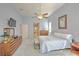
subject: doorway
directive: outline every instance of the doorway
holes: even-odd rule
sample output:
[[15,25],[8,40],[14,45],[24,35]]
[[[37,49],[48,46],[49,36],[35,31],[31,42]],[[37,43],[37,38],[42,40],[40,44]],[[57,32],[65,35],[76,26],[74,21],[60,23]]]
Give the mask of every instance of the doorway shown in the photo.
[[26,24],[21,24],[21,29],[22,39],[27,39],[28,37],[28,25]]

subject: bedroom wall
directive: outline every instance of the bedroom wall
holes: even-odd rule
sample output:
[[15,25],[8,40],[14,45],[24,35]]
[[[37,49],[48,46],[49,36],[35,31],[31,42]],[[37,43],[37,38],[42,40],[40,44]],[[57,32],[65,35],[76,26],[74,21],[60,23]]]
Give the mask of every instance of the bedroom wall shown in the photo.
[[5,4],[0,4],[0,35],[4,34],[3,33],[3,28],[7,27],[7,23],[11,16],[12,17],[16,20],[15,35],[16,34],[17,35],[21,35],[20,26],[21,22],[22,23],[21,19],[22,21],[22,16],[17,12],[15,8],[12,8],[14,7],[10,4],[3,3]]
[[[74,4],[72,3],[68,4],[64,4],[61,8],[56,11],[49,17],[49,21],[53,22],[52,23],[52,32],[56,32],[67,33],[71,33],[76,41],[79,41],[79,4],[75,3]],[[67,15],[67,29],[58,29],[58,17],[65,15],[66,13]]]

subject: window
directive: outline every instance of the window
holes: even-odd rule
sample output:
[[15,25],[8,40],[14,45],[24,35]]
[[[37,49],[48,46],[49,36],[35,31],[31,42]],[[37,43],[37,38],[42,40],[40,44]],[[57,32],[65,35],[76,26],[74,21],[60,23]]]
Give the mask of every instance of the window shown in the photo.
[[51,33],[52,28],[51,27],[52,23],[50,21],[48,24],[49,30],[49,36]]

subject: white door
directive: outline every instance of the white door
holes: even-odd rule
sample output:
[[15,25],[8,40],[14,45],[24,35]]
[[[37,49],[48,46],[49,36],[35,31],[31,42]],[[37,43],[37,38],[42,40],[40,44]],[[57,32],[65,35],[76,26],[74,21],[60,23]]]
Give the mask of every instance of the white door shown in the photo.
[[28,37],[28,25],[26,24],[21,24],[21,29],[22,39],[27,39]]

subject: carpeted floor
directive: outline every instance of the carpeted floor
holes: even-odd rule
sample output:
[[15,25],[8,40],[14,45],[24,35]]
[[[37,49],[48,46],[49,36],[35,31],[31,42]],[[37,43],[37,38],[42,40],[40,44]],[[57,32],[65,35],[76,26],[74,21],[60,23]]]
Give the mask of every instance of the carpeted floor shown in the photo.
[[24,39],[21,45],[16,51],[13,56],[76,56],[72,53],[71,52],[69,49],[59,50],[55,51],[51,51],[47,53],[42,54],[39,49],[34,49],[33,41],[29,39],[26,39],[25,41]]

